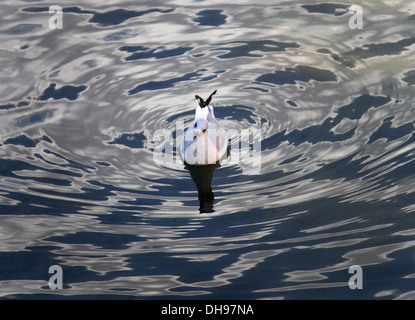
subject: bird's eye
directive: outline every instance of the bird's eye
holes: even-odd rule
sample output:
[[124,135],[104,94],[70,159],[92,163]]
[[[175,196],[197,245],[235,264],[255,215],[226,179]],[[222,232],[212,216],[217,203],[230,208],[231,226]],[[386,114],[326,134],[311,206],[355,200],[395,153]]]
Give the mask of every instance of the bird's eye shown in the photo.
[[206,132],[207,129],[204,129],[203,132],[203,133],[207,133]]
[[197,123],[195,123],[194,126],[195,129],[197,127]]

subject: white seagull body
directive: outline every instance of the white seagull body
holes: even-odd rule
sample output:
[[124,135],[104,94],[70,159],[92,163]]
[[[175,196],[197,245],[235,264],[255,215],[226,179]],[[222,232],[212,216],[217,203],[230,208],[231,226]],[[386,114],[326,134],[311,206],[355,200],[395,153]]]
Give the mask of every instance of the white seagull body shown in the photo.
[[185,133],[180,148],[181,157],[184,162],[190,165],[204,165],[215,164],[226,158],[228,143],[226,135],[222,131],[214,115],[214,111],[213,107],[209,106],[212,96],[216,93],[216,89],[209,97],[206,102],[198,96],[195,96],[199,104],[196,109],[195,114],[195,119]]

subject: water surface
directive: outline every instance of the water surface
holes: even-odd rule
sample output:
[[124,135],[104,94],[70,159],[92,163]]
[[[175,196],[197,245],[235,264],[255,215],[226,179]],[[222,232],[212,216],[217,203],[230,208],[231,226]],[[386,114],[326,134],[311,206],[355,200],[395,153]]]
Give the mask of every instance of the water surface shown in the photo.
[[[333,0],[329,3],[281,1],[163,1],[139,2],[119,0],[106,4],[92,0],[74,4],[43,1],[5,1],[1,2],[0,55],[0,295],[2,299],[64,298],[233,299],[414,299],[415,295],[415,180],[414,27],[415,7],[413,1],[354,1],[363,8],[363,29],[349,29],[351,3]],[[226,161],[213,174],[214,212],[199,214],[196,187],[180,160],[158,164],[152,158],[160,143],[153,136],[158,129],[168,129],[176,138],[177,123],[191,124],[196,104],[195,93],[205,97],[217,88],[218,92],[213,101],[216,116],[225,130],[261,130],[260,171],[247,174],[251,161],[245,152],[238,163]],[[50,265],[61,265],[63,272],[63,289],[51,290],[48,285]],[[49,6],[57,4],[63,8],[63,29],[49,29]],[[349,289],[350,266],[359,264],[363,271],[363,289]]]

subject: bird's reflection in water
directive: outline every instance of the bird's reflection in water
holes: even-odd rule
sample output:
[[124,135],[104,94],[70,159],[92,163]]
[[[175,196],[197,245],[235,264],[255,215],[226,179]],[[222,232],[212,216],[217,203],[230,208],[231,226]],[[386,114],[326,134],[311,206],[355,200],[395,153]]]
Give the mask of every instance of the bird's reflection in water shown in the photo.
[[198,192],[198,198],[200,205],[199,209],[200,213],[205,213],[214,212],[213,206],[214,200],[214,194],[211,186],[213,175],[214,170],[220,167],[220,163],[205,165],[190,165],[185,162],[185,169],[189,170],[191,177],[197,188]]

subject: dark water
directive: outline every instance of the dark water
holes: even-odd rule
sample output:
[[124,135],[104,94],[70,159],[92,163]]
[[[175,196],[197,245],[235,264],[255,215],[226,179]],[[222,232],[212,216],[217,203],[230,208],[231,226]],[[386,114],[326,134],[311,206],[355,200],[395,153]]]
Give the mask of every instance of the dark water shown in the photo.
[[[414,91],[415,9],[413,1],[356,1],[363,9],[363,29],[349,29],[349,2],[243,1],[239,3],[206,1],[160,1],[142,2],[112,1],[110,6],[93,0],[63,6],[63,29],[51,30],[48,25],[50,1],[1,1],[0,64],[0,296],[4,299],[62,298],[247,299],[415,299],[415,116]],[[189,173],[179,161],[157,164],[153,156],[160,143],[154,136],[157,129],[167,129],[176,137],[177,122],[191,123],[196,105],[194,94],[205,96],[217,88],[218,93],[212,102],[221,126],[228,130],[261,130],[260,169],[248,173],[249,161],[225,162],[213,174],[214,212],[199,214],[197,192]],[[54,264],[63,267],[63,289],[50,290],[48,268]],[[363,289],[349,289],[350,266],[361,265],[363,273]]]

